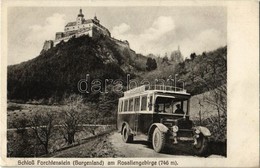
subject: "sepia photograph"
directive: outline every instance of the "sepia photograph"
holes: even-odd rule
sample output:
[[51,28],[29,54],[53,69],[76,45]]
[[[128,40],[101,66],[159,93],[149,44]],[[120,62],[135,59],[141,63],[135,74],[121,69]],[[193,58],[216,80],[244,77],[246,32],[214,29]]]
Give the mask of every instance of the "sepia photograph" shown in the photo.
[[[8,13],[10,29],[7,31],[10,36],[9,43],[7,87],[8,101],[7,117],[8,125],[8,157],[118,157],[165,157],[175,155],[183,155],[226,156],[226,129],[227,110],[226,106],[227,60],[226,20],[227,12],[225,7],[127,7],[121,8],[85,7],[75,8],[15,7],[9,9]],[[139,149],[143,149],[139,154],[135,151]]]
[[[233,74],[233,49],[228,30],[230,15],[227,5],[189,5],[185,4],[171,5],[125,5],[119,6],[115,4],[91,5],[87,3],[80,3],[71,5],[68,1],[68,5],[10,5],[5,7],[6,27],[5,59],[6,63],[6,102],[6,113],[2,113],[6,124],[5,137],[1,137],[6,147],[5,154],[6,159],[18,159],[14,165],[29,166],[124,166],[151,166],[156,167],[171,166],[180,166],[181,162],[177,158],[196,159],[229,159],[228,151],[235,149],[229,146],[234,140],[233,135],[230,142],[230,137],[234,124],[229,122],[234,114],[230,92],[234,86],[230,80]],[[47,160],[51,158],[57,158],[61,160]],[[109,157],[113,160],[105,162]]]

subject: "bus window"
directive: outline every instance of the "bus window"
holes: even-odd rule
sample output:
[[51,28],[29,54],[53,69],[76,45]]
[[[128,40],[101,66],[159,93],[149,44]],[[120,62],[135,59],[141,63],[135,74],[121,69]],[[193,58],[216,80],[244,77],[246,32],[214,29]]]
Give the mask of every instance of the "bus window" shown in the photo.
[[164,112],[167,113],[172,113],[172,109],[171,102],[167,103],[165,103],[164,106]]
[[133,104],[134,106],[133,98],[129,100],[129,111],[133,111]]
[[134,106],[134,111],[140,111],[140,97],[136,97],[135,99]]
[[149,111],[152,111],[152,108],[153,104],[152,106],[153,100],[153,96],[150,96],[149,109]]
[[168,113],[172,113],[172,104],[173,98],[163,97],[157,97],[155,102],[155,106],[153,107],[155,107],[154,111],[157,112]]
[[141,101],[141,111],[146,111],[147,109],[147,96],[142,96]]
[[155,112],[171,113],[172,113],[172,107],[170,103],[159,103],[161,104],[156,104],[155,107]]
[[183,109],[186,114],[190,113],[188,111],[188,100],[184,100],[186,101],[183,101]]
[[125,112],[128,111],[128,99],[126,100],[124,100],[124,110]]
[[119,102],[119,112],[122,112],[123,108],[123,101],[121,99]]
[[173,103],[173,113],[180,114],[188,113],[187,112],[187,107],[188,109],[187,105],[188,106],[187,100],[183,101],[177,101]]

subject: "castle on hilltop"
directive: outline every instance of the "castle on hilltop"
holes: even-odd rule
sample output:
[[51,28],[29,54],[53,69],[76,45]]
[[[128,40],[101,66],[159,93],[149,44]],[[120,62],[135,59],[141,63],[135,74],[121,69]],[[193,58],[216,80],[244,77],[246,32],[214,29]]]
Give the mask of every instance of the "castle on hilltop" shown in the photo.
[[93,19],[85,19],[81,8],[79,11],[78,17],[77,15],[76,21],[67,23],[64,29],[64,32],[57,32],[55,38],[55,40],[46,40],[44,43],[43,50],[45,51],[55,46],[62,41],[67,42],[70,38],[74,37],[78,38],[77,37],[84,35],[88,35],[90,37],[98,37],[102,35],[105,36],[110,37],[113,41],[115,41],[119,44],[124,46],[128,46],[129,48],[129,43],[126,41],[122,41],[112,38],[111,37],[111,35],[108,29],[101,25],[99,21],[95,15]]

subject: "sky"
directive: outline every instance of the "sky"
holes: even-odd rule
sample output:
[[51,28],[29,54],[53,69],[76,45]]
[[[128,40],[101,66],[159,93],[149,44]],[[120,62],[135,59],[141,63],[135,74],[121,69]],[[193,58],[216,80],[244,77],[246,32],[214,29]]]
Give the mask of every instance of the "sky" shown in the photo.
[[85,7],[80,6],[78,7],[8,7],[8,65],[16,64],[37,57],[42,49],[45,40],[54,40],[56,32],[64,31],[64,27],[67,22],[75,21],[81,7],[86,19],[93,18],[96,14],[101,24],[110,30],[112,37],[122,40],[126,40],[130,43],[130,47],[138,53],[146,55],[151,53],[157,55],[164,56],[166,52],[169,53],[175,50],[179,47],[184,57],[188,57],[192,53],[200,54],[205,51],[210,51],[222,46],[227,45],[227,11],[225,7],[193,7],[186,6],[168,7]]

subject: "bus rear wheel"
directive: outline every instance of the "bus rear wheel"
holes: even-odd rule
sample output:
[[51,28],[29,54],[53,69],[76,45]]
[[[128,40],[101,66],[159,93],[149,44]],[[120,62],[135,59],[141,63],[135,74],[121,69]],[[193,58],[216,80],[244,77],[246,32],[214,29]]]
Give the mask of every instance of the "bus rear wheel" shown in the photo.
[[165,133],[161,132],[158,128],[155,128],[154,133],[153,131],[152,143],[154,151],[158,152],[159,153],[163,151],[165,146],[166,141],[166,137]]
[[125,143],[129,143],[133,141],[133,135],[131,134],[129,129],[127,125],[126,124],[123,128],[122,133],[122,138]]

